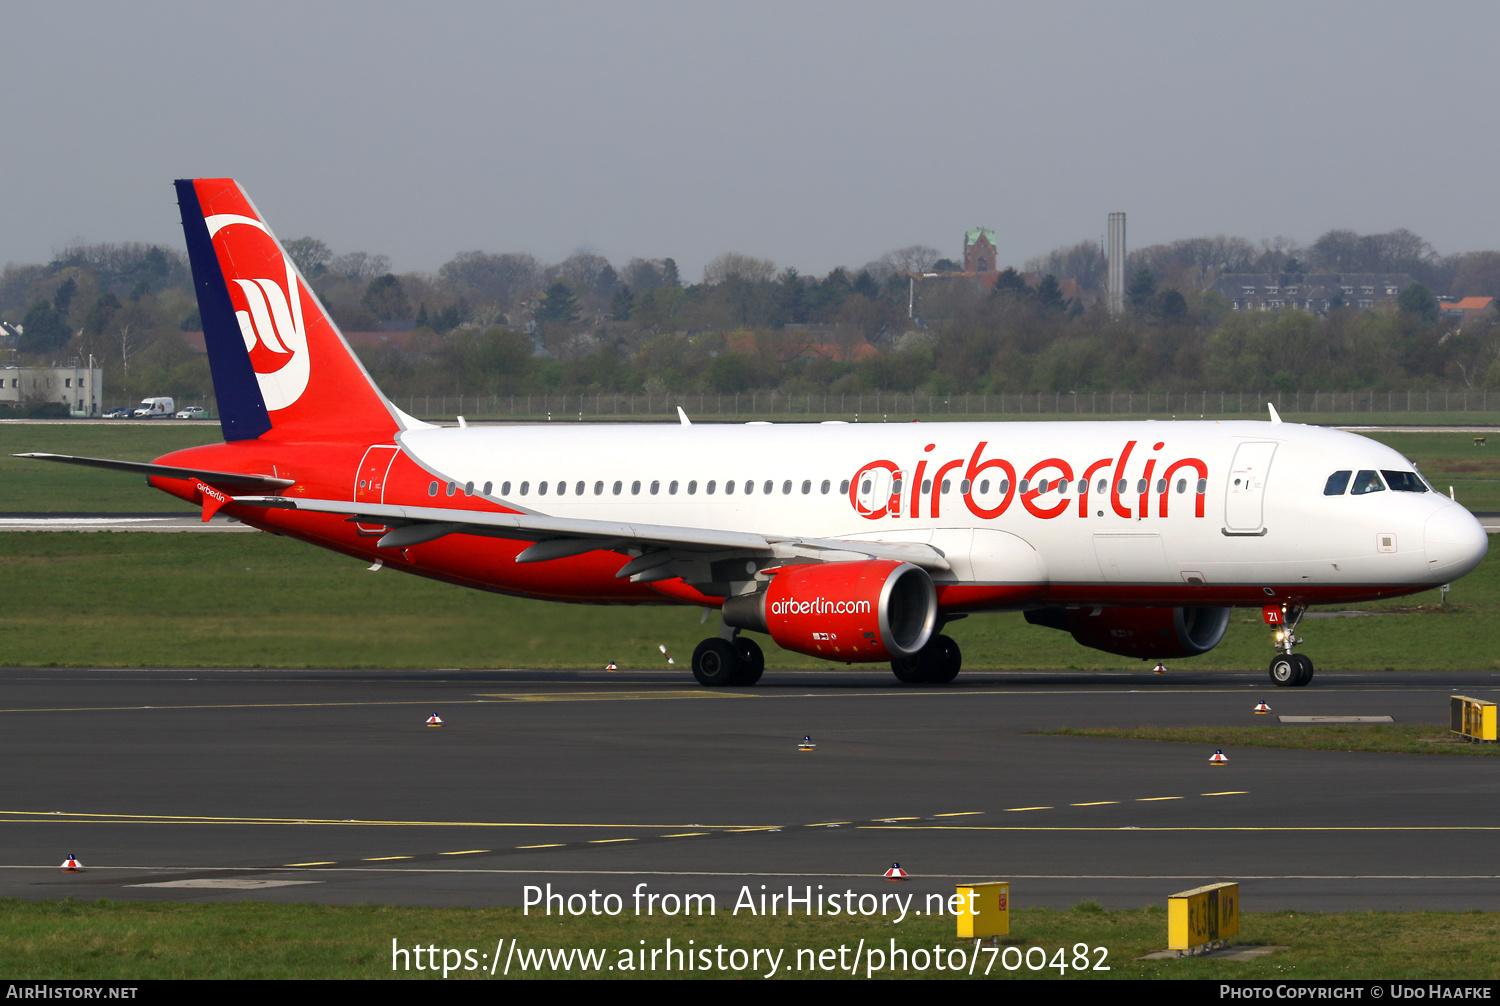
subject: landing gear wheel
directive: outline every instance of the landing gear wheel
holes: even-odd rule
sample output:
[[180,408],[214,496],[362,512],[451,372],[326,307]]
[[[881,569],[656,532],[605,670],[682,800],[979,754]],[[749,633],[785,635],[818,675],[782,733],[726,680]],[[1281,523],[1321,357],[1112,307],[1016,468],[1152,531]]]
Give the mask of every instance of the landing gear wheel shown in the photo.
[[692,670],[697,681],[706,686],[722,686],[735,683],[735,678],[741,667],[740,657],[734,644],[717,636],[704,640],[696,647],[692,659]]
[[762,676],[764,669],[764,653],[757,643],[750,639],[737,636],[733,642],[739,661],[739,669],[729,684],[745,686],[754,685]]
[[942,684],[951,682],[960,672],[962,660],[959,646],[952,638],[945,635],[936,635],[921,653],[927,665],[926,681]]
[[1279,687],[1288,687],[1300,684],[1301,672],[1299,662],[1294,655],[1286,654],[1279,654],[1270,662],[1269,671],[1272,682]]
[[924,648],[912,657],[898,658],[891,663],[893,673],[902,682],[908,684],[941,684],[951,682],[961,670],[961,652],[956,642],[946,635],[937,635],[932,638]]
[[1298,686],[1304,686],[1310,683],[1313,677],[1314,671],[1314,665],[1310,658],[1301,654],[1295,654],[1295,658],[1299,665],[1300,674],[1298,680],[1294,683]]

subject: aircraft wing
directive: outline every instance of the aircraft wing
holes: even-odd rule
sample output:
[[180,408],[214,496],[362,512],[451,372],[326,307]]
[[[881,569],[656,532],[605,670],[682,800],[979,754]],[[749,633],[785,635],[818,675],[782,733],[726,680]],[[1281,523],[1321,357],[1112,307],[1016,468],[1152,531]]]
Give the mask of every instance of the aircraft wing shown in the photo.
[[294,480],[269,476],[178,467],[148,463],[42,453],[23,453],[12,456],[30,459],[50,461],[155,476],[179,479],[198,479],[210,486],[232,492],[258,489],[272,491],[295,485]]
[[702,528],[506,513],[273,496],[236,496],[234,504],[347,515],[349,520],[392,528],[377,543],[379,547],[407,547],[456,533],[532,541],[537,543],[517,555],[517,562],[539,562],[600,550],[641,553],[618,574],[647,581],[668,576],[667,567],[677,562],[709,559],[712,553],[737,552],[761,553],[774,558],[826,561],[874,558],[904,561],[935,571],[951,568],[940,550],[927,544],[813,538]]

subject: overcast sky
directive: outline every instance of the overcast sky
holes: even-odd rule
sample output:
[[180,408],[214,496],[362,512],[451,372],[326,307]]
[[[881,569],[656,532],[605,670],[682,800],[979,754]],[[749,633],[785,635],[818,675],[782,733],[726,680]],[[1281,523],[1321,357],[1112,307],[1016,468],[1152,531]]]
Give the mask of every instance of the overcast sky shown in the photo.
[[675,257],[688,280],[719,252],[737,250],[818,274],[918,242],[958,257],[965,227],[995,227],[1003,264],[1103,234],[1108,211],[1126,210],[1130,247],[1215,233],[1310,240],[1333,227],[1369,232],[1410,227],[1444,253],[1500,246],[1496,51],[1500,5],[1489,3],[822,3],[320,3],[7,4],[0,12],[4,40],[0,260],[40,262],[71,240],[182,243],[171,182],[176,177],[234,175],[283,239],[313,234],[337,251],[388,253],[398,271],[435,269],[460,250],[528,251],[549,262],[585,247],[621,264],[632,256]]

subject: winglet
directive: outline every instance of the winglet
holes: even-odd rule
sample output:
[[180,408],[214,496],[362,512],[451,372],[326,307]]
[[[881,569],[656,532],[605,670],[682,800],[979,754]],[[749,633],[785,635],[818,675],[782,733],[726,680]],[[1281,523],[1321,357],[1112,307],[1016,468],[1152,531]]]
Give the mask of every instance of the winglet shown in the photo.
[[1282,420],[1274,405],[1274,404],[1267,402],[1270,415],[1270,421],[1274,424],[1278,424],[1282,423]]
[[677,412],[682,426],[691,426],[692,424],[690,420],[681,406],[677,406]]

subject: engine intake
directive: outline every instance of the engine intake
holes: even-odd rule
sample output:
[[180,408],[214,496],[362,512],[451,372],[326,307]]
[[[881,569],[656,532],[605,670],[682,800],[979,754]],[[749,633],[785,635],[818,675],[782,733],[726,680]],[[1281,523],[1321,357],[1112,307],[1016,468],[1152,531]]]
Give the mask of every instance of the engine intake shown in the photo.
[[1027,622],[1070,632],[1077,642],[1089,647],[1120,655],[1150,659],[1181,658],[1205,653],[1221,642],[1229,624],[1231,609],[1226,607],[1177,607],[1165,608],[1095,607],[1065,608],[1061,606],[1049,606],[1024,612]]
[[936,593],[928,573],[913,565],[891,559],[789,566],[776,573],[764,592],[727,598],[723,606],[723,621],[731,626],[767,632],[778,645],[792,651],[844,662],[882,661],[913,656],[925,646],[933,634],[937,613]]

